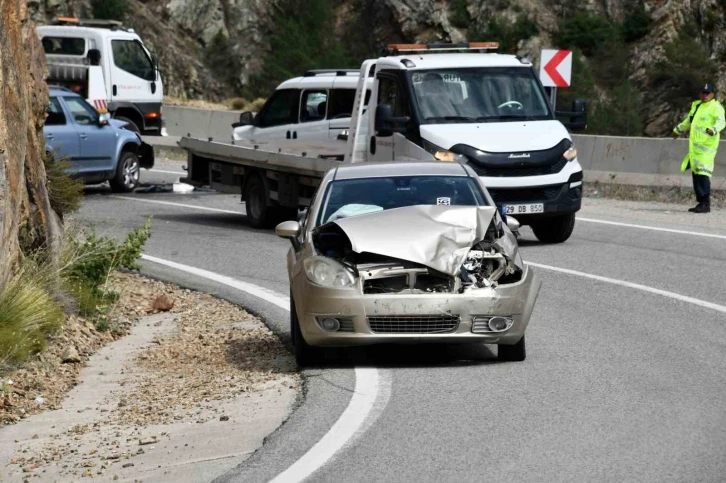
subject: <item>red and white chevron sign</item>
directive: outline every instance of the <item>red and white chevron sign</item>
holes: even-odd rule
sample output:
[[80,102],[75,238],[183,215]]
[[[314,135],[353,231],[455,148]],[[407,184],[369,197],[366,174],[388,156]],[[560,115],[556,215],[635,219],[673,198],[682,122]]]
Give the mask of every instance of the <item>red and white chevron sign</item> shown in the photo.
[[541,54],[540,71],[540,80],[545,87],[569,87],[571,83],[572,57],[572,52],[568,50],[542,50]]

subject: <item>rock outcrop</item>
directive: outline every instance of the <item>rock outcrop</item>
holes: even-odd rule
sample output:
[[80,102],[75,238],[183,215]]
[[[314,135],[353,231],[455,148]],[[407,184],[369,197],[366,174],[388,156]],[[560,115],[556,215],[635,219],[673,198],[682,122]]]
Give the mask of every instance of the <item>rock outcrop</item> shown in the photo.
[[46,182],[46,174],[41,155],[45,149],[42,128],[48,103],[48,90],[45,82],[46,68],[44,55],[32,21],[29,16],[26,0],[0,0],[0,98],[0,222],[2,241],[0,252],[0,291],[12,274],[22,256],[21,247],[49,247],[52,251],[58,247],[62,228],[57,216],[51,208]]

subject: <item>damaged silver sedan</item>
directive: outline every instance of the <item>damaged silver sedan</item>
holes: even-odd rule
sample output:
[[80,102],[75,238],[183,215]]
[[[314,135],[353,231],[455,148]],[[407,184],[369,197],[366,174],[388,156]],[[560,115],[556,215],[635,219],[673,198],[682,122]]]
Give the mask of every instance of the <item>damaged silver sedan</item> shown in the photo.
[[301,222],[287,220],[276,227],[276,234],[293,242],[287,261],[291,290],[291,331],[295,354],[299,364],[306,365],[318,361],[325,346],[350,346],[382,343],[437,342],[497,344],[499,360],[520,361],[526,358],[525,333],[540,287],[540,280],[522,260],[514,234],[519,224],[510,216],[505,222],[476,174],[469,167],[456,163],[397,163],[355,165],[337,168],[326,175]]

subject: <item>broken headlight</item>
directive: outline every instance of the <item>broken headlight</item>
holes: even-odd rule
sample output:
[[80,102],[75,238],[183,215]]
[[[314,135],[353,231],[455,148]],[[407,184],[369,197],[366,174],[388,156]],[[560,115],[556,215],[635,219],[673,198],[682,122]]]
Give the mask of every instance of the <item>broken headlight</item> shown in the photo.
[[307,276],[310,281],[318,285],[334,288],[340,288],[351,287],[354,283],[354,279],[352,275],[343,265],[332,259],[325,257],[315,256],[304,260],[304,268]]

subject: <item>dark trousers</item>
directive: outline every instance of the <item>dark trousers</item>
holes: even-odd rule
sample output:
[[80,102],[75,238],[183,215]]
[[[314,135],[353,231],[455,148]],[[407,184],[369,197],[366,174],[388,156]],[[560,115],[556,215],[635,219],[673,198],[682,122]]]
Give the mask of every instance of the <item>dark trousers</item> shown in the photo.
[[692,173],[694,191],[696,195],[697,202],[701,202],[710,203],[711,182],[709,177],[704,175],[699,175]]

